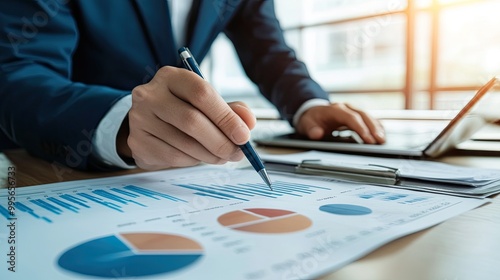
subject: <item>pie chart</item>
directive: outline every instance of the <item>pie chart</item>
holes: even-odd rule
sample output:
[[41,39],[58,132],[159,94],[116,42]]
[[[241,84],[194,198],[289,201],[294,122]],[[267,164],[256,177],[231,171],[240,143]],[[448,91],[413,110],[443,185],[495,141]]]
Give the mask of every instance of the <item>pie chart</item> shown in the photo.
[[65,251],[58,259],[58,265],[63,269],[77,273],[86,275],[110,278],[120,278],[146,276],[177,271],[193,264],[203,256],[203,248],[195,241],[185,237],[177,235],[158,233],[138,233],[122,233],[103,237],[87,241]]
[[298,213],[286,210],[261,208],[250,208],[248,209],[236,210],[222,215],[218,218],[218,222],[225,227],[235,230],[254,233],[272,234],[287,233],[303,230],[311,226],[312,223],[310,219]]
[[324,205],[319,208],[321,211],[326,212],[331,214],[344,215],[352,216],[365,215],[372,213],[371,209],[363,206],[350,204],[326,204],[328,205]]

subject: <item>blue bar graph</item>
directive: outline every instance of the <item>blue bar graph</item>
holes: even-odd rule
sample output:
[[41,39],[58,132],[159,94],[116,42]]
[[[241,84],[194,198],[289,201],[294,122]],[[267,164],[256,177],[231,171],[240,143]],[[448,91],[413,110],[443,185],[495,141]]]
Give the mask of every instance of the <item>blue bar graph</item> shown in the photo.
[[90,208],[91,207],[86,204],[85,205],[85,200],[83,200],[68,194],[63,194],[65,195],[61,195],[60,197],[66,200],[81,206],[86,208]]
[[193,194],[200,196],[210,197],[218,199],[227,200],[228,200],[230,199],[226,197],[222,197],[214,195],[201,192],[196,192]]
[[135,198],[139,197],[139,195],[133,193],[120,189],[116,188],[112,188],[111,190],[120,194]]
[[12,216],[8,209],[4,207],[1,204],[0,207],[0,214],[6,218],[7,219],[9,219],[14,217],[16,216]]
[[86,193],[79,193],[77,194],[89,200],[102,205],[111,209],[121,212],[123,212],[124,211],[120,209],[121,207],[111,202],[108,202],[103,200],[99,198]]
[[[148,207],[146,203],[137,201],[137,199],[142,198],[157,200],[167,200],[173,202],[186,202],[185,200],[166,194],[132,185],[128,185],[121,188],[105,188],[95,189],[87,192],[74,190],[72,194],[61,194],[58,196],[50,196],[44,195],[43,198],[35,198],[20,202],[15,202],[16,211],[27,213],[32,217],[38,219],[51,223],[55,220],[48,217],[49,215],[59,216],[70,213],[77,214],[84,210],[99,207],[123,213],[127,212],[124,207],[133,205],[136,207]],[[0,204],[0,215],[8,219],[12,218],[7,208]],[[45,193],[41,192],[40,196]]]
[[417,198],[413,198],[406,200],[405,199],[405,203],[411,204],[409,203],[414,203],[427,200],[429,198],[423,197],[415,197]]
[[402,204],[408,204],[415,203],[427,200],[428,198],[426,197],[407,194],[398,193],[381,191],[377,191],[375,192],[369,192],[358,195],[359,198],[368,199],[376,199],[386,201],[393,201]]
[[232,199],[246,201],[250,201],[250,198],[264,197],[269,198],[278,198],[284,196],[290,196],[301,197],[305,195],[311,194],[319,190],[332,190],[329,188],[303,184],[291,183],[281,181],[273,182],[273,191],[269,190],[268,186],[263,183],[243,183],[231,185],[212,185],[208,186],[196,184],[176,184],[176,186],[196,191],[192,194],[226,200]]
[[52,223],[52,220],[46,217],[37,215],[34,211],[34,210],[20,202],[16,202],[15,205],[17,209],[17,210],[28,213],[29,214],[33,217],[37,219],[41,219],[49,223]]
[[130,191],[135,192],[141,195],[142,195],[159,200],[159,199],[163,198],[175,201],[187,202],[187,201],[177,198],[173,196],[158,192],[150,190],[135,186],[131,185],[129,185],[124,187],[124,189],[126,189]]
[[75,206],[69,204],[65,202],[53,197],[50,197],[46,199],[70,211],[72,211],[76,213],[78,213],[79,208]]
[[[75,188],[66,192],[60,192],[56,195],[41,193],[26,199],[26,201],[15,203],[16,210],[29,214],[31,217],[51,223],[56,221],[59,216],[79,214],[90,209],[106,209],[121,213],[134,209],[148,207],[148,202],[163,201],[170,203],[188,203],[188,201],[172,195],[157,191],[133,185],[128,185],[121,187],[98,187],[80,190]],[[287,196],[300,197],[314,193],[319,190],[331,190],[329,188],[279,181],[275,181],[273,185],[273,192],[263,183],[244,183],[219,185],[215,184],[209,185],[189,183],[173,185],[184,190],[184,197],[195,195],[223,201],[249,201],[256,198],[270,198],[274,199]],[[7,219],[11,218],[9,211],[4,206],[0,206],[0,215]]]
[[36,199],[34,200],[30,200],[30,202],[53,213],[57,215],[61,214],[63,212],[61,209],[51,205],[51,204],[44,201],[40,199]]
[[226,199],[236,199],[245,201],[249,201],[248,199],[240,198],[237,197],[231,194],[227,194],[223,192],[216,191],[211,189],[211,187],[206,187],[195,184],[178,184],[177,186],[189,189],[199,191],[194,193],[194,194],[202,196],[209,196],[215,198],[228,200]]
[[136,201],[128,199],[125,199],[119,196],[113,194],[104,190],[96,190],[92,192],[105,198],[119,202],[119,203],[127,205],[129,203],[133,203],[144,207],[148,207],[147,206]]

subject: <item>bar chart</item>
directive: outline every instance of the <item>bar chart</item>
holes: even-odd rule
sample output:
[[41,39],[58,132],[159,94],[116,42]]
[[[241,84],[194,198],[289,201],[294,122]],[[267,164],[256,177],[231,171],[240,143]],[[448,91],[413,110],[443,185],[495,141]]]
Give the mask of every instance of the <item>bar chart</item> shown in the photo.
[[400,193],[384,191],[369,191],[371,192],[366,192],[358,195],[358,197],[363,199],[370,200],[374,199],[377,200],[388,201],[392,201],[396,202],[400,204],[411,204],[421,202],[429,199],[424,195],[419,195],[404,193]]
[[328,204],[326,205],[322,205],[319,209],[324,212],[332,214],[343,215],[352,216],[367,215],[373,212],[370,208],[358,205],[350,204]]
[[[128,185],[120,188],[116,187],[103,189],[94,189],[89,191],[79,190],[74,190],[69,193],[61,193],[56,196],[50,196],[46,194],[39,198],[30,198],[32,195],[25,196],[24,202],[16,201],[15,206],[18,211],[23,212],[36,219],[39,219],[49,223],[53,223],[53,219],[46,216],[51,215],[58,216],[69,213],[78,214],[85,210],[98,207],[106,210],[110,210],[122,213],[126,212],[125,207],[132,205],[140,208],[148,207],[145,200],[167,200],[173,202],[185,202],[187,201],[171,195],[132,185]],[[0,205],[0,213],[7,219],[12,218],[10,214],[4,206]]]
[[221,185],[212,185],[206,186],[198,184],[176,184],[176,186],[194,191],[193,195],[204,196],[224,200],[233,200],[250,201],[250,200],[258,197],[265,198],[278,198],[286,196],[301,197],[315,192],[318,190],[331,190],[330,188],[296,183],[290,183],[283,181],[273,182],[273,191],[269,190],[268,186],[262,183],[245,183]]
[[[49,223],[53,223],[55,217],[71,214],[79,214],[86,210],[93,209],[123,213],[137,209],[146,208],[158,201],[167,202],[166,206],[178,203],[188,203],[195,195],[221,202],[228,201],[249,201],[257,199],[275,199],[285,197],[294,197],[299,198],[320,191],[327,191],[331,188],[283,181],[275,181],[273,185],[273,192],[263,183],[206,184],[192,183],[176,183],[171,185],[152,188],[144,186],[131,185],[119,186],[95,186],[91,188],[84,187],[46,193],[42,192],[20,195],[15,203],[17,213],[22,212],[33,218]],[[7,219],[13,218],[6,207],[0,204],[0,215]]]

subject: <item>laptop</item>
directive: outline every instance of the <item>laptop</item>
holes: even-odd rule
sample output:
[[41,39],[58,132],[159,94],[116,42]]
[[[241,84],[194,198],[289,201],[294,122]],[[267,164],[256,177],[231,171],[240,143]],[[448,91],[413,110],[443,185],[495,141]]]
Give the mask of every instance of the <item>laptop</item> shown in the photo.
[[435,158],[455,147],[460,143],[470,139],[472,135],[487,124],[498,123],[500,119],[500,77],[494,77],[479,89],[463,108],[446,120],[418,120],[412,119],[402,120],[390,119],[380,120],[386,131],[386,143],[380,145],[372,144],[363,144],[359,137],[356,133],[348,130],[344,131],[336,131],[321,140],[310,140],[297,134],[287,134],[270,137],[253,139],[259,145],[309,149],[330,151],[394,156],[425,157]]

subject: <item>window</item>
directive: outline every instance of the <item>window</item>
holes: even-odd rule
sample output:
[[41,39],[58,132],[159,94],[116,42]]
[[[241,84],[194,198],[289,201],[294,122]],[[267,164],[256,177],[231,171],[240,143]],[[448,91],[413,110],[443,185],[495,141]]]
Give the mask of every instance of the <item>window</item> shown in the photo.
[[[331,96],[331,100],[346,101],[366,109],[455,109],[481,85],[494,75],[500,75],[500,0],[275,0],[277,15],[283,27],[287,41],[296,51],[299,58],[305,62],[311,74]],[[229,100],[237,99],[248,102],[255,107],[270,106],[267,102],[255,98],[257,91],[245,78],[236,58],[228,61],[226,53],[234,53],[228,40],[218,39],[211,55],[214,61],[225,65],[211,65],[213,82],[219,91]]]

